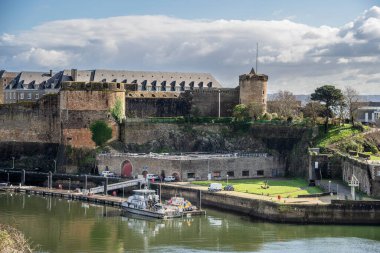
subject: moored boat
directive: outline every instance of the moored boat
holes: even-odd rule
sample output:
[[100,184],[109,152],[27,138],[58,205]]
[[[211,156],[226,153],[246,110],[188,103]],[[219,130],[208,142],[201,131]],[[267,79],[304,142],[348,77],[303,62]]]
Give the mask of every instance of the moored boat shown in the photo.
[[122,210],[126,212],[145,216],[163,219],[170,218],[181,217],[182,213],[179,208],[174,206],[164,205],[159,202],[159,197],[154,190],[144,189],[139,190],[134,190],[132,196],[128,197],[127,201],[122,203]]

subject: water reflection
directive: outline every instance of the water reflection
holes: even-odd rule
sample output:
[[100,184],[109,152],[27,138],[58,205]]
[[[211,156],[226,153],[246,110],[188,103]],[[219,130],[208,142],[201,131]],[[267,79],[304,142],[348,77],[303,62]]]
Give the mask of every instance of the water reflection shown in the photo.
[[357,245],[364,245],[362,249],[380,248],[380,228],[368,226],[308,226],[277,224],[255,221],[247,217],[209,210],[207,216],[168,220],[148,220],[137,215],[121,217],[119,209],[51,197],[45,197],[20,195],[0,194],[0,223],[16,224],[34,243],[41,245],[41,250],[45,252],[184,252],[207,252],[216,250],[230,252],[240,251],[281,252],[315,252],[312,247],[324,249],[326,253],[333,244],[318,245],[321,241],[342,243],[353,246],[347,249],[355,249],[354,241]]

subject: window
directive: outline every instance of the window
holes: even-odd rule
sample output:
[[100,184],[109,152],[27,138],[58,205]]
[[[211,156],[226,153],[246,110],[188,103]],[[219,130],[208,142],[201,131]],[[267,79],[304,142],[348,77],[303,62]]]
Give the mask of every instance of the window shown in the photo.
[[35,94],[35,99],[39,99],[39,94],[37,94],[39,93]]
[[242,176],[249,176],[249,172],[247,169],[246,171],[242,171]]
[[31,100],[30,99],[32,98],[32,94],[30,93],[27,94],[27,99]]
[[377,171],[377,176],[379,176],[380,178],[380,170]]
[[16,99],[16,94],[17,93],[13,92],[13,99]]
[[262,92],[263,96],[264,94],[264,89]]
[[234,171],[228,171],[227,174],[229,177],[234,177]]
[[5,97],[6,97],[7,100],[8,98],[8,94],[7,92]]
[[187,178],[195,178],[195,173],[187,173]]
[[257,172],[257,176],[264,176],[264,170],[258,170]]
[[221,172],[219,171],[214,171],[213,174],[214,179],[216,177],[220,177],[221,176]]
[[264,104],[265,102],[264,98],[263,100],[262,100]]
[[20,93],[20,99],[24,99],[24,93]]

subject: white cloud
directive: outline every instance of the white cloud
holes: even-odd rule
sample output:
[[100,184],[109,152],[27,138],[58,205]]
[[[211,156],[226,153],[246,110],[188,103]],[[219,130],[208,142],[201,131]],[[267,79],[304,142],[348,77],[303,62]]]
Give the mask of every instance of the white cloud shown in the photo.
[[[298,94],[311,92],[315,87],[326,82],[334,83],[340,87],[347,84],[357,87],[363,93],[373,92],[380,93],[380,85],[376,85],[380,66],[380,8],[375,6],[365,12],[356,19],[342,27],[332,27],[326,26],[314,27],[287,20],[262,21],[258,20],[187,20],[164,16],[125,16],[100,19],[81,19],[47,22],[30,30],[15,34],[4,34],[0,36],[0,62],[3,68],[13,70],[78,68],[92,69],[99,68],[141,70],[188,71],[210,72],[226,86],[233,87],[238,84],[238,75],[248,71],[255,65],[256,49],[256,42],[260,43],[259,62],[259,71],[269,75],[269,90],[274,92],[280,89],[288,89]],[[277,16],[282,13],[272,13]],[[372,88],[368,90],[370,84]]]

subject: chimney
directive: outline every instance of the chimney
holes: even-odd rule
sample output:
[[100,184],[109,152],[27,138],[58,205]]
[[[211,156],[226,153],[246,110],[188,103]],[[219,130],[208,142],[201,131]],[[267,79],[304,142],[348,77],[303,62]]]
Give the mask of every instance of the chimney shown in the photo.
[[50,77],[54,76],[53,75],[53,71],[51,69],[49,72]]
[[77,69],[71,69],[71,76],[73,81],[76,81],[77,79]]

